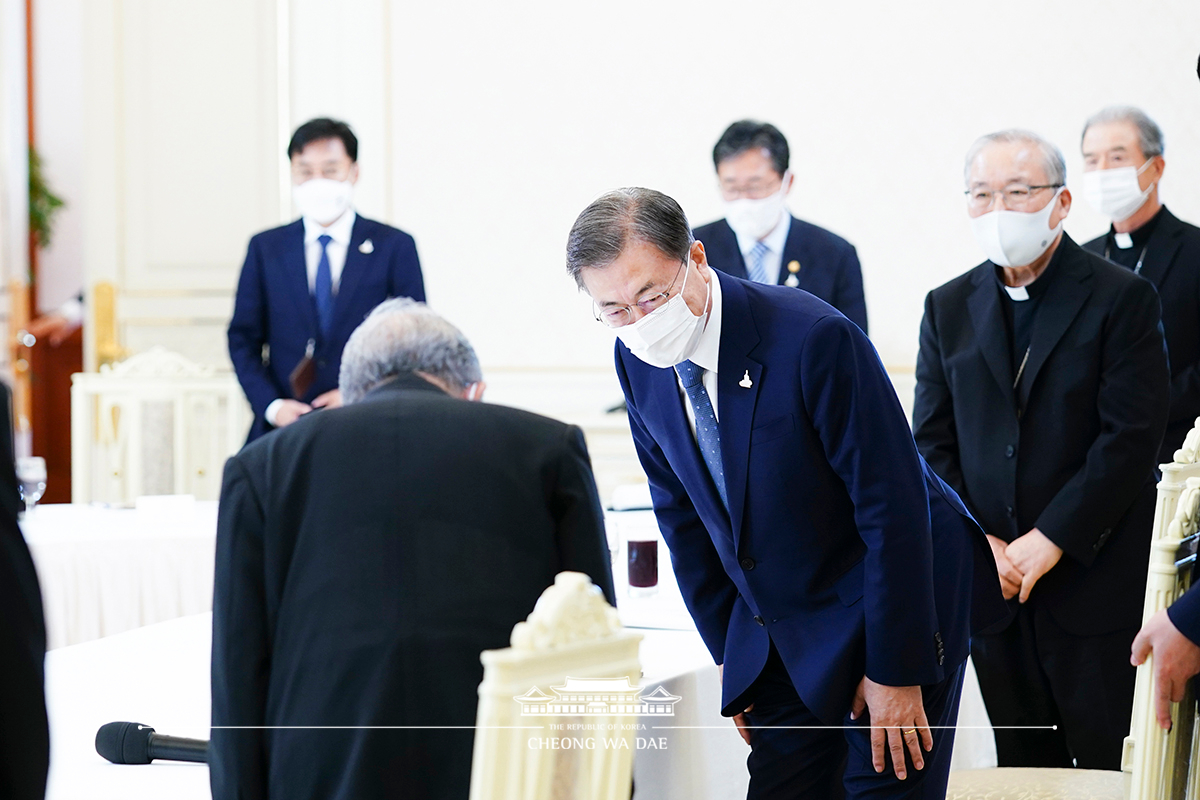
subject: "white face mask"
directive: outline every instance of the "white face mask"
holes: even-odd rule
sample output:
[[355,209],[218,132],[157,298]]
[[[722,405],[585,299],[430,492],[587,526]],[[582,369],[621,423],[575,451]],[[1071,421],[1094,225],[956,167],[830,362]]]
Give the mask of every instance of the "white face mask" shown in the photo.
[[780,190],[771,196],[759,199],[741,198],[734,200],[723,200],[726,221],[738,236],[746,239],[759,240],[771,232],[780,222],[783,214],[790,173],[785,172]]
[[1114,222],[1120,222],[1132,216],[1146,202],[1157,183],[1153,183],[1143,192],[1140,187],[1138,176],[1148,168],[1154,159],[1150,158],[1139,169],[1131,166],[1102,170],[1093,170],[1083,174],[1083,194],[1089,204]]
[[314,178],[292,187],[293,199],[302,216],[321,225],[328,225],[340,218],[351,206],[354,184],[350,181],[338,181],[322,178]]
[[615,329],[616,335],[637,358],[654,367],[669,368],[690,358],[694,352],[704,328],[711,291],[711,283],[707,284],[706,300],[703,307],[705,311],[698,316],[692,314],[683,297],[690,265],[690,259],[685,269],[683,285],[678,293],[662,306],[633,323]]
[[1033,262],[1046,251],[1062,229],[1062,220],[1053,230],[1049,226],[1049,219],[1057,205],[1057,199],[1063,190],[1061,186],[1043,209],[1033,212],[1020,212],[1003,209],[992,211],[971,219],[972,232],[987,258],[997,265],[1002,267],[1025,266]]

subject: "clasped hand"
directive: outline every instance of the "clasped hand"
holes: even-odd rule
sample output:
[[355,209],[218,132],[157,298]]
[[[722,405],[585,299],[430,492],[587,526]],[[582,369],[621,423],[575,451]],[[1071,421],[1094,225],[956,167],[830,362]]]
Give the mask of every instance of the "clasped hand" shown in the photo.
[[1035,527],[1024,535],[1009,543],[989,534],[987,538],[995,559],[1003,595],[1006,600],[1019,596],[1020,603],[1025,603],[1037,581],[1059,562],[1063,553],[1062,549]]

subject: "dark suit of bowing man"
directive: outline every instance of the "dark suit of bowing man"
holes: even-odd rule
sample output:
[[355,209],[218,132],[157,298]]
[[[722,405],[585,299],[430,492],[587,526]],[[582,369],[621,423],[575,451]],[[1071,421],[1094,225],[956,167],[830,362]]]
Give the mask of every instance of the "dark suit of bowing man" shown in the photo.
[[[523,411],[477,402],[483,387],[475,354],[458,330],[412,301],[400,299],[383,304],[351,338],[344,359],[341,385],[347,406],[313,415],[247,446],[226,465],[218,525],[212,661],[212,740],[209,753],[213,799],[342,800],[465,800],[468,796],[481,650],[507,647],[512,630],[562,569],[584,572],[614,601],[602,515],[581,429]],[[220,726],[466,726],[466,730],[263,730],[231,730]]]
[[751,797],[885,797],[937,796],[945,789],[962,673],[971,629],[1002,617],[1004,609],[984,536],[952,491],[923,464],[885,369],[859,326],[807,292],[746,282],[708,268],[702,243],[692,242],[684,213],[672,199],[648,189],[625,189],[605,195],[582,212],[569,237],[567,266],[596,302],[598,317],[617,328],[616,367],[627,401],[631,429],[683,597],[714,660],[723,666],[723,713],[736,716],[749,706]]
[[[341,354],[349,336],[375,306],[392,296],[425,300],[422,274],[413,237],[403,231],[358,215],[351,206],[353,186],[358,177],[356,138],[344,123],[321,118],[301,125],[287,148],[292,165],[293,194],[303,218],[252,237],[238,283],[233,315],[228,330],[229,352],[236,374],[255,415],[248,441],[290,423],[313,408],[339,405],[337,389]],[[302,360],[309,368],[298,384],[290,379]]]

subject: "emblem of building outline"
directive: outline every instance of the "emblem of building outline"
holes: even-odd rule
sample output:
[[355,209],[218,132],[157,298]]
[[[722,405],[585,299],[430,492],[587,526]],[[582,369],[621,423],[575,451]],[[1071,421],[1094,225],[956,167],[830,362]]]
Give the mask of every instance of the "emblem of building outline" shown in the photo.
[[522,706],[522,716],[552,716],[563,715],[606,716],[622,714],[633,714],[659,716],[674,716],[674,705],[683,698],[671,694],[660,685],[644,697],[640,697],[643,688],[630,684],[628,676],[614,679],[580,679],[567,677],[565,685],[551,687],[557,696],[547,695],[534,686],[526,694],[512,698]]

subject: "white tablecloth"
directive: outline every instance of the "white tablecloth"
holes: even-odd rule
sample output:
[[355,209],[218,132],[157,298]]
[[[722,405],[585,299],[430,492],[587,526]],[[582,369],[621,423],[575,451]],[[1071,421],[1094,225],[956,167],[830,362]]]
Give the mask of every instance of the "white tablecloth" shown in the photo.
[[[149,765],[111,765],[94,752],[96,730],[109,721],[130,721],[150,725],[163,734],[204,739],[209,737],[211,613],[191,616],[52,651],[47,657],[47,699],[51,729],[51,771],[47,800],[182,800],[208,798],[208,773],[205,766],[156,761]],[[744,796],[747,779],[744,763],[748,750],[731,724],[720,717],[714,697],[719,697],[717,671],[696,632],[642,630],[641,656],[648,690],[661,685],[679,698],[675,717],[642,717],[639,737],[667,738],[667,750],[638,751],[634,761],[639,798],[692,800]],[[715,726],[682,730],[657,728],[663,726]]]
[[[199,614],[56,650],[47,655],[47,689],[52,735],[50,800],[122,800],[208,798],[207,768],[166,762],[142,766],[117,766],[106,763],[94,750],[94,733],[103,723],[120,720],[145,723],[168,735],[207,738],[210,711],[209,680],[211,614]],[[629,598],[625,578],[625,550],[618,548],[616,578],[619,612],[625,624],[642,634],[643,686],[649,691],[660,685],[679,698],[673,717],[644,717],[641,738],[666,738],[665,749],[639,751],[635,758],[636,800],[721,800],[745,796],[748,776],[744,762],[749,751],[728,719],[721,717],[719,674],[685,610],[674,582],[665,545],[660,545],[660,592],[648,598]],[[972,668],[967,671],[952,769],[995,766],[994,743]],[[609,522],[619,535],[644,535],[652,515],[632,513]],[[207,553],[207,605],[211,597],[211,537]]]
[[217,502],[182,503],[155,510],[114,509],[87,505],[38,505],[21,525],[38,573],[45,611],[49,648],[84,642],[161,621],[211,610],[217,509]]

